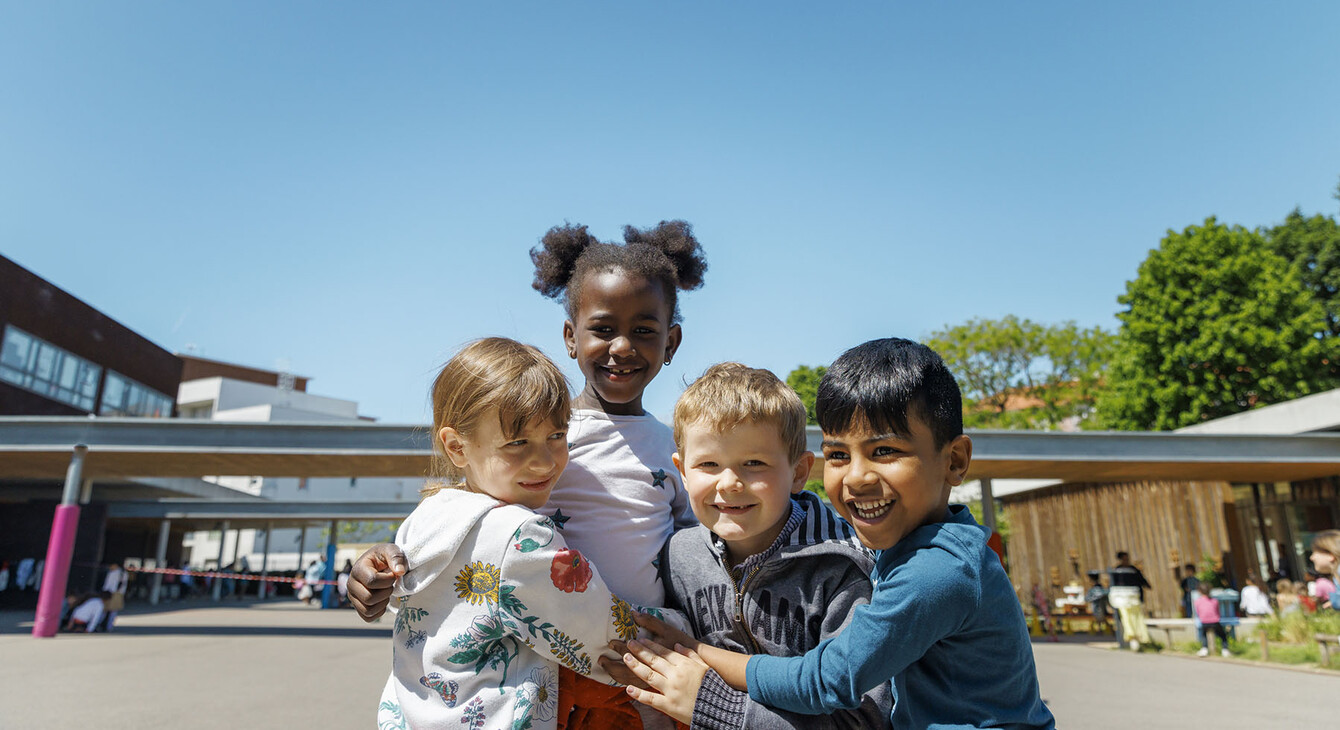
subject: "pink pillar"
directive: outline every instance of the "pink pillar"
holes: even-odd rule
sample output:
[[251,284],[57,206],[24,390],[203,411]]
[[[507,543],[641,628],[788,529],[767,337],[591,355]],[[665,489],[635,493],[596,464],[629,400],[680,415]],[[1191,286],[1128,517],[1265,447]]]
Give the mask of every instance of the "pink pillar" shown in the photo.
[[56,508],[40,585],[38,602],[32,636],[39,638],[49,638],[54,636],[58,631],[76,536],[80,509],[78,498],[83,480],[83,466],[88,447],[78,443],[74,448],[62,495],[61,504]]
[[79,504],[61,505],[56,507],[43,573],[32,636],[42,638],[52,637],[58,632],[62,606],[65,595],[80,511]]

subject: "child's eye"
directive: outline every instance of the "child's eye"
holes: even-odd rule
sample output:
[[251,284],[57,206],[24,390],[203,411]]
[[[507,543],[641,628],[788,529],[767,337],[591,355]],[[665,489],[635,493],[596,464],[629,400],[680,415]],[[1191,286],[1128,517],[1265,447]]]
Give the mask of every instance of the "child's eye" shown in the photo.
[[717,463],[713,461],[705,461],[697,463],[697,468],[702,469],[708,469],[717,467]]
[[528,443],[528,439],[519,439],[507,443],[506,446],[510,447],[523,446]]
[[745,466],[753,467],[757,467],[761,466],[766,467],[767,465],[766,463],[760,460],[754,459],[745,461]]
[[900,450],[889,446],[878,446],[873,449],[872,454],[875,457],[884,457],[896,455],[902,453]]
[[826,462],[837,461],[843,461],[849,458],[846,452],[835,450],[830,451],[824,451],[824,458]]
[[643,335],[654,335],[656,331],[654,329],[646,327],[639,327],[634,329],[634,334]]
[[567,433],[565,430],[555,432],[548,437],[552,440],[566,439]]

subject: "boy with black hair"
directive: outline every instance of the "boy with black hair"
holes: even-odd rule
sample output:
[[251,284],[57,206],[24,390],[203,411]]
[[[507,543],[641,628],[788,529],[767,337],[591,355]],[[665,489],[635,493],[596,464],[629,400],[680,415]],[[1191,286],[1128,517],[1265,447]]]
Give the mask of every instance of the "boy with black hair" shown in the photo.
[[872,577],[875,583],[870,605],[856,608],[846,629],[801,657],[747,656],[700,644],[646,617],[638,619],[664,642],[683,644],[681,654],[653,642],[631,641],[624,661],[660,693],[629,687],[630,695],[683,720],[683,697],[693,690],[693,678],[710,666],[729,685],[748,692],[754,701],[793,712],[819,714],[856,706],[862,692],[892,678],[896,702],[890,719],[895,728],[1055,728],[1055,720],[1040,698],[1031,645],[1021,609],[999,560],[987,546],[987,535],[963,505],[948,505],[950,488],[963,482],[971,460],[972,442],[962,433],[961,398],[956,382],[938,355],[923,345],[900,339],[871,340],[844,353],[825,374],[819,387],[816,408],[823,435],[825,488],[837,511],[852,524],[863,545],[878,551]]

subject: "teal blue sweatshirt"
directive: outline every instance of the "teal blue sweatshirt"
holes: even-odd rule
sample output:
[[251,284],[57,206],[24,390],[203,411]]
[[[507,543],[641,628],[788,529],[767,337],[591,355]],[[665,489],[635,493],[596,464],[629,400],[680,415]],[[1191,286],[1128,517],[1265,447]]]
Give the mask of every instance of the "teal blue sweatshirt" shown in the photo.
[[857,607],[847,628],[800,657],[752,656],[747,665],[749,696],[757,702],[798,713],[821,714],[858,706],[864,692],[892,677],[895,699],[891,720],[893,728],[1055,728],[1054,718],[1040,698],[1031,645],[1020,605],[997,556],[986,546],[987,534],[963,505],[950,506],[945,522],[920,527],[891,548],[878,553],[872,576],[874,591],[869,605]]

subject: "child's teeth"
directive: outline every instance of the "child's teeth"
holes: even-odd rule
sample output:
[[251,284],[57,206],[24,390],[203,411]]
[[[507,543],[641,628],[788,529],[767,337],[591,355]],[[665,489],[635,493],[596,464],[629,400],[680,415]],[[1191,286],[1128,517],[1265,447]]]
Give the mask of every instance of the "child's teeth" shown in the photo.
[[872,519],[881,516],[888,511],[889,507],[892,503],[892,500],[877,500],[866,502],[853,502],[852,505],[859,516],[865,519]]

